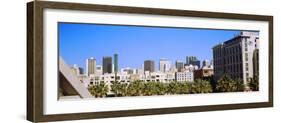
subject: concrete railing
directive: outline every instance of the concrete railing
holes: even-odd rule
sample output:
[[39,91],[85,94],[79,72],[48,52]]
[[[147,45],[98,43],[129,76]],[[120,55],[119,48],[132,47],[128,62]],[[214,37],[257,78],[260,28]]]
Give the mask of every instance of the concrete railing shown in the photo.
[[72,87],[72,88],[76,89],[75,90],[81,98],[91,98],[92,96],[89,92],[87,88],[82,84],[84,83],[81,83],[77,76],[72,72],[70,68],[65,62],[63,59],[63,58],[60,57],[59,60],[59,70]]

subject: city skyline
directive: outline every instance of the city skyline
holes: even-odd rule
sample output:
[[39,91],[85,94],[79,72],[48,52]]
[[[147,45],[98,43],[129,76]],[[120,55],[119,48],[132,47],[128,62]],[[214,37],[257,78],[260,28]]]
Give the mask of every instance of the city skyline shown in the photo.
[[[153,59],[145,59],[142,56],[151,56],[150,54],[135,54],[133,55],[144,59],[133,59],[131,58],[123,59],[121,58],[118,51],[111,54],[102,55],[102,64],[96,64],[99,59],[94,56],[86,60],[87,74],[83,74],[83,69],[76,65],[67,70],[72,71],[72,76],[77,78],[91,94],[97,98],[132,96],[146,96],[159,95],[182,94],[212,93],[229,92],[240,92],[259,91],[259,32],[253,31],[241,31],[239,34],[229,38],[221,43],[216,43],[212,48],[212,58],[206,59],[201,59],[194,55],[186,55],[183,57],[180,53],[185,53],[185,49],[178,54],[174,54],[176,59],[170,60],[169,58],[156,55]],[[141,64],[141,66],[132,67],[130,66],[131,60]],[[107,44],[103,44],[107,51],[109,50]],[[163,52],[170,52],[177,49],[171,49]],[[118,64],[122,64],[125,60],[127,63],[123,66]],[[151,45],[147,41],[144,45]],[[205,51],[198,51],[201,53],[205,53]],[[136,49],[131,51],[135,53]],[[152,56],[155,54],[151,51]],[[172,42],[176,44],[180,42]],[[160,49],[163,45],[159,45]],[[102,51],[100,54],[104,54]]]
[[[145,60],[143,61],[141,66],[137,67],[136,68],[127,66],[120,68],[118,67],[119,63],[117,59],[117,61],[115,61],[114,56],[119,54],[113,54],[113,56],[104,56],[103,59],[106,58],[110,58],[111,64],[110,73],[119,72],[120,72],[121,69],[129,69],[127,68],[134,69],[145,69],[145,62],[148,61],[152,61],[154,65],[153,65],[154,67],[153,68],[155,72],[159,71],[164,72],[162,71],[167,71],[173,68],[178,68],[177,66],[178,62],[180,62],[182,63],[181,68],[182,68],[187,65],[190,66],[188,65],[197,66],[198,68],[198,69],[202,67],[211,65],[210,62],[211,60],[207,59],[201,60],[197,59],[200,63],[200,67],[196,65],[192,64],[194,63],[189,63],[187,64],[186,61],[178,60],[174,61],[170,61],[169,59],[164,58],[160,58],[160,59],[156,61],[152,60]],[[88,74],[87,73],[89,68],[87,66],[89,60],[94,60],[95,63],[94,68],[94,69],[98,69],[98,67],[103,66],[103,63],[99,64],[96,64],[96,59],[93,57],[86,59],[86,64],[85,62],[86,68],[82,68],[82,67],[76,64],[70,64],[70,66],[74,67],[78,67],[86,70],[85,73],[85,74],[90,75]],[[163,64],[163,60],[167,62],[166,65],[169,64],[169,66],[164,66],[163,65],[161,69],[161,64],[162,66]],[[208,65],[204,65],[204,61],[205,62],[208,61],[209,61],[209,64]],[[90,72],[93,74],[94,74],[94,72]],[[191,57],[195,57],[197,56],[193,56]],[[166,69],[164,70],[160,70],[163,69]],[[93,66],[92,64],[91,66]],[[91,69],[93,69],[92,67]]]
[[[171,28],[149,27],[110,25],[83,24],[59,23],[59,54],[71,65],[76,64],[82,68],[86,68],[86,58],[95,57],[97,65],[102,65],[102,58],[105,56],[109,56],[113,57],[113,54],[119,54],[118,62],[119,68],[131,67],[132,68],[140,68],[145,60],[152,60],[158,63],[161,58],[167,58],[173,65],[176,60],[185,61],[185,56],[196,56],[201,61],[207,59],[212,61],[212,47],[220,42],[228,39],[239,33],[241,31],[199,29],[181,28]],[[126,34],[126,36],[122,35]],[[156,68],[158,70],[157,65]]]

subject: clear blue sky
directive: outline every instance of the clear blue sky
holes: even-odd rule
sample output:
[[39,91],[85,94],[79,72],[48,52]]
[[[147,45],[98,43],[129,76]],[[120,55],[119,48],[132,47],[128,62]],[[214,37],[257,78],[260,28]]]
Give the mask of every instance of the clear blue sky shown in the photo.
[[197,56],[198,60],[212,59],[212,47],[215,45],[231,38],[241,31],[200,29],[180,28],[169,28],[149,27],[131,26],[109,25],[88,24],[58,23],[59,33],[59,55],[63,57],[66,62],[70,65],[77,64],[85,69],[86,59],[92,57],[96,58],[97,64],[102,65],[102,56],[112,56],[116,52],[119,56],[119,69],[125,67],[140,68],[144,61],[145,60],[154,60],[156,64],[155,64],[158,68],[159,58],[167,58],[174,64],[175,60],[185,60],[185,56]]

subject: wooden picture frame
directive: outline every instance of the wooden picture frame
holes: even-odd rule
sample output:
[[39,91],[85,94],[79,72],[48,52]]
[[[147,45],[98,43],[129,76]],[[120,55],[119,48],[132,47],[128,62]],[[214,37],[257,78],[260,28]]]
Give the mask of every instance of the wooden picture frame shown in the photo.
[[[132,7],[118,6],[100,5],[76,3],[50,2],[44,1],[35,1],[27,3],[27,120],[34,122],[60,121],[65,120],[72,120],[89,119],[102,118],[117,117],[132,116],[149,115],[164,114],[179,113],[194,112],[211,111],[220,110],[243,109],[250,108],[273,107],[273,16],[256,15],[240,14],[226,13],[208,12],[196,11],[178,10],[164,9],[148,8]],[[222,19],[241,20],[247,20],[268,22],[268,39],[269,43],[268,65],[268,101],[264,102],[259,102],[247,103],[214,105],[198,106],[171,107],[147,109],[113,111],[91,112],[61,114],[44,114],[44,96],[43,92],[44,88],[44,60],[43,61],[44,53],[44,43],[43,38],[44,34],[43,30],[44,18],[44,9],[78,10],[81,11],[94,11],[135,14],[154,15],[161,15],[175,17],[191,17],[214,18]]]

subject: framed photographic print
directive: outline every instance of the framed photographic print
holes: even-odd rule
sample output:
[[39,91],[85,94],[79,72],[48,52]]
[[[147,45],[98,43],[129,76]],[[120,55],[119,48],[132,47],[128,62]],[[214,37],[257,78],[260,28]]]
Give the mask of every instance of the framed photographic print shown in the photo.
[[38,1],[27,2],[27,120],[35,122],[87,119],[147,115],[208,111],[268,107],[273,107],[273,17],[265,15],[256,15],[210,12],[179,10],[134,7],[73,3]]

